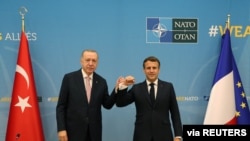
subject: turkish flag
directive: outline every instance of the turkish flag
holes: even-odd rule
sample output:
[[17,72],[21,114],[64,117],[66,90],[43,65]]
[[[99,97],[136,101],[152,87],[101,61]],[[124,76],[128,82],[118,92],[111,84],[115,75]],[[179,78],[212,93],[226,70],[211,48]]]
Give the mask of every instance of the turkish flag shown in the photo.
[[33,73],[32,69],[32,65],[30,57],[29,46],[27,38],[23,30],[21,33],[21,37],[18,55],[15,76],[14,81],[11,101],[10,106],[9,115],[6,134],[6,141],[44,141],[44,137],[42,125],[39,108],[38,101]]

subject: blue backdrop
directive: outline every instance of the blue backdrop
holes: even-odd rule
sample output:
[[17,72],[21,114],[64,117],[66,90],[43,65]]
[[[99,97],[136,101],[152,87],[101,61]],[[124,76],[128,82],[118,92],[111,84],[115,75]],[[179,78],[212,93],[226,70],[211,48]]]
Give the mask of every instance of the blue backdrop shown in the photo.
[[[207,96],[209,96],[220,49],[220,40],[228,14],[230,14],[231,24],[231,34],[232,48],[247,97],[249,103],[250,97],[250,49],[249,44],[250,24],[250,0],[237,1],[229,0],[209,0],[204,1],[190,0],[104,0],[78,0],[70,1],[66,0],[54,1],[49,0],[37,1],[30,1],[20,0],[18,1],[2,1],[0,7],[0,97],[0,140],[4,140],[5,136],[17,57],[21,27],[21,17],[19,13],[20,7],[25,6],[28,11],[25,16],[25,30],[29,40],[33,69],[38,95],[42,97],[42,102],[39,102],[46,141],[53,141],[57,140],[55,108],[63,74],[80,68],[80,54],[84,48],[93,48],[99,52],[100,60],[97,72],[107,79],[110,93],[114,86],[116,80],[119,76],[134,75],[137,83],[145,79],[142,69],[142,60],[149,55],[156,55],[161,61],[161,69],[160,78],[172,82],[174,85],[181,113],[183,124],[202,124],[207,106]],[[103,141],[131,141],[132,139],[135,116],[134,104],[123,108],[114,107],[110,110],[103,109]],[[151,18],[161,21],[161,31],[167,31],[168,42],[158,41],[156,36],[158,32],[148,29],[149,22]],[[183,22],[178,32],[173,30],[177,27],[174,23],[176,19]],[[190,19],[195,22],[187,23]]]

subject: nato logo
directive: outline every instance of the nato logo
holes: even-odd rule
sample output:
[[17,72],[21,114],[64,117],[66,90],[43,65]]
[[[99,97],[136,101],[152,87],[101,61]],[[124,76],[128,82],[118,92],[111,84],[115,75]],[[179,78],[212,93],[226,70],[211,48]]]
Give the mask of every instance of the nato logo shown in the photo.
[[190,19],[176,18],[158,17],[147,17],[146,20],[146,43],[197,43],[198,31],[197,33],[198,28],[197,19]]

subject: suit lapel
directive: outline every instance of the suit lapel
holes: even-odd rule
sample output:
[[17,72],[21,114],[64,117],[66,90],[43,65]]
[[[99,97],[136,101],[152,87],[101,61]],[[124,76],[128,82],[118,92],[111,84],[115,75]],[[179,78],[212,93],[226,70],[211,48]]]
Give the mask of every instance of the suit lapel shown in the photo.
[[[163,85],[162,81],[158,79],[157,91],[155,103],[156,105],[158,101],[158,98],[159,100],[161,96],[163,91]],[[161,92],[161,93],[160,94],[160,92]]]
[[158,79],[157,91],[156,98],[154,105],[152,105],[152,104],[149,93],[148,88],[146,81],[143,83],[144,87],[143,85],[144,89],[145,92],[142,93],[145,93],[145,96],[150,105],[154,106],[155,105],[157,104],[158,100],[161,96],[161,93],[160,92],[164,91],[162,90],[163,86],[163,85],[161,81],[161,80]]
[[95,96],[98,96],[96,94],[96,90],[95,92],[97,85],[98,87],[99,80],[96,74],[95,75],[95,71],[93,74],[93,78],[91,79],[93,79],[91,93],[90,103],[92,103],[93,99],[95,99]]
[[83,76],[81,70],[81,68],[77,73],[75,78],[74,79],[76,80],[76,84],[79,90],[79,93],[84,96],[83,97],[87,102],[87,97],[85,88],[84,84],[85,86]]

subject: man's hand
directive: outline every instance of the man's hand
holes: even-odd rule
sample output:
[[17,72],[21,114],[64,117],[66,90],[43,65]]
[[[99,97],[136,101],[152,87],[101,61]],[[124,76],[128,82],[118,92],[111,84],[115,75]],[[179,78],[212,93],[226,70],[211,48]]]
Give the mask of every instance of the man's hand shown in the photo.
[[67,134],[66,130],[63,130],[58,132],[58,137],[59,141],[68,141]]
[[131,85],[135,83],[135,80],[133,76],[129,76],[123,77],[121,76],[117,79],[115,87],[116,93],[118,89],[121,90],[126,88],[130,85]]
[[135,82],[135,78],[132,76],[130,75],[125,77],[125,81],[123,82],[125,86],[126,84],[126,86],[133,85]]
[[120,85],[124,83],[125,79],[124,77],[120,76],[117,80],[116,82],[115,89],[118,90],[119,86]]

